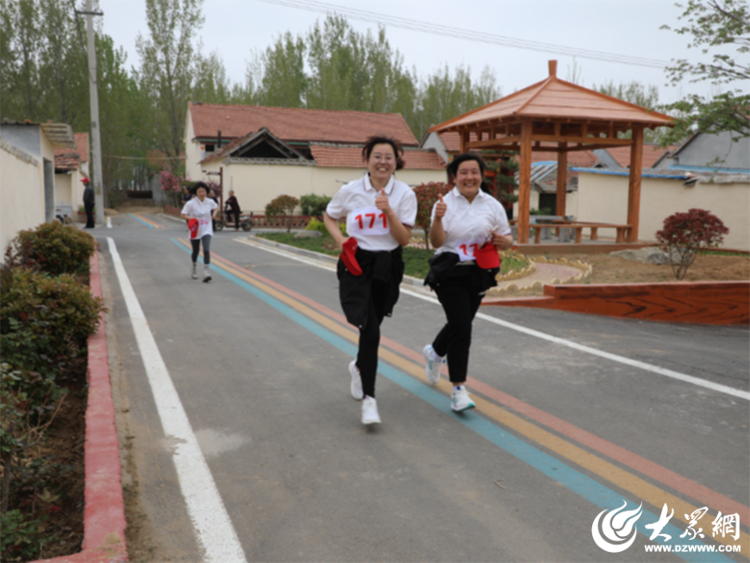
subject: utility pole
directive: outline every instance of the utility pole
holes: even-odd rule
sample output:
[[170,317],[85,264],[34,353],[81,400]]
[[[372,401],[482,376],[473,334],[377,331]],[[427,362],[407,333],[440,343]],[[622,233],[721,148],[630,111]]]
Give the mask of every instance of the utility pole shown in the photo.
[[86,0],[86,12],[76,12],[87,16],[87,33],[90,89],[90,101],[92,136],[92,157],[94,168],[94,179],[93,183],[95,196],[96,222],[101,225],[105,224],[104,209],[105,200],[103,190],[100,129],[99,124],[98,89],[98,83],[96,65],[96,57],[93,22],[93,15],[103,16],[103,12],[93,12],[92,0]]

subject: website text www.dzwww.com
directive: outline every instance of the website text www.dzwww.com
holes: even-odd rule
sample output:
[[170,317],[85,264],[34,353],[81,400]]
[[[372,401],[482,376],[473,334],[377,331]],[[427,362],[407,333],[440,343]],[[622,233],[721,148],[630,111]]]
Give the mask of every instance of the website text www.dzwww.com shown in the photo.
[[685,552],[714,552],[737,553],[741,553],[741,546],[737,545],[721,545],[717,546],[707,545],[693,545],[689,544],[677,545],[670,545],[652,544],[644,546],[646,552],[668,552],[672,553]]

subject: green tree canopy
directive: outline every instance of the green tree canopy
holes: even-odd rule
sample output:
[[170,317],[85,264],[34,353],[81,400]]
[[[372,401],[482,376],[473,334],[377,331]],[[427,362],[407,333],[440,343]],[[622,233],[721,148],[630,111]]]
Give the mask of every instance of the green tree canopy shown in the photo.
[[[673,65],[667,68],[667,76],[674,85],[687,78],[692,82],[708,81],[717,85],[727,85],[750,79],[750,8],[745,0],[689,0],[686,4],[675,4],[685,10],[679,18],[683,25],[674,29],[677,34],[689,36],[688,48],[699,48],[703,55],[710,55],[710,62],[681,59],[673,60]],[[665,143],[683,138],[694,130],[707,133],[731,132],[735,141],[750,136],[750,97],[746,89],[735,88],[711,97],[706,97],[693,94],[665,108],[680,113],[677,126],[665,139]],[[673,29],[665,24],[661,29]]]

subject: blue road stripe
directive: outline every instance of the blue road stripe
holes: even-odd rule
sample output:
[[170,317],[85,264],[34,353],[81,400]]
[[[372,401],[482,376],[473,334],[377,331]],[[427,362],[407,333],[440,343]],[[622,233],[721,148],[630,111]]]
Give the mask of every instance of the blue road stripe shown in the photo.
[[138,217],[133,214],[128,214],[132,217],[144,225],[150,228],[155,228],[154,226],[144,221]]
[[[452,411],[445,396],[384,362],[378,361],[378,372],[390,380],[499,447],[577,494],[603,510],[613,510],[622,506],[623,501],[628,500],[627,510],[639,508],[636,504],[586,475],[504,430],[494,423],[471,411],[459,414]],[[222,269],[211,266],[214,271],[246,290],[314,334],[353,358],[357,357],[357,346],[335,334],[253,285]],[[719,552],[672,553],[686,561],[712,563],[733,561]],[[679,537],[684,531],[668,523],[661,532],[671,535],[671,540],[663,541],[661,537],[654,541],[672,546],[683,545],[688,541]],[[657,522],[660,517],[644,509],[636,525],[638,531],[648,539],[653,532],[644,526]],[[189,255],[190,251],[175,239],[170,240]],[[702,542],[691,540],[690,545],[703,546]],[[592,513],[592,524],[596,515]]]

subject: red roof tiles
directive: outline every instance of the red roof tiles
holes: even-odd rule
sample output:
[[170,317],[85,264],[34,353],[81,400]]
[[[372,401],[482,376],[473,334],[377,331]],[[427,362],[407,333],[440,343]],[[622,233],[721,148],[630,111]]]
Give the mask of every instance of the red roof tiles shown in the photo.
[[[362,158],[362,146],[340,146],[311,144],[310,148],[314,159],[319,167],[367,168]],[[405,169],[416,169],[441,170],[445,168],[445,163],[442,158],[433,151],[423,150],[405,150],[404,155]]]
[[81,163],[88,161],[88,133],[74,133],[76,148],[60,147],[54,148],[54,163],[56,171],[71,171],[79,168]]
[[512,94],[433,127],[429,131],[443,131],[469,127],[480,122],[491,123],[507,119],[515,120],[532,117],[595,121],[638,123],[648,126],[659,126],[673,123],[673,119],[668,116],[559,79],[552,73],[548,78]]
[[362,143],[369,136],[383,134],[392,136],[406,146],[417,146],[418,142],[402,115],[349,111],[341,111],[237,105],[199,104],[189,103],[189,110],[192,120],[195,138],[214,139],[220,129],[223,138],[232,139],[244,137],[265,127],[277,137],[286,142],[308,142],[312,141],[342,143]]
[[[642,153],[643,169],[649,168],[668,150],[674,150],[678,145],[673,145],[665,147],[653,144],[644,144]],[[630,146],[612,147],[606,149],[622,168],[628,168],[630,165]]]

